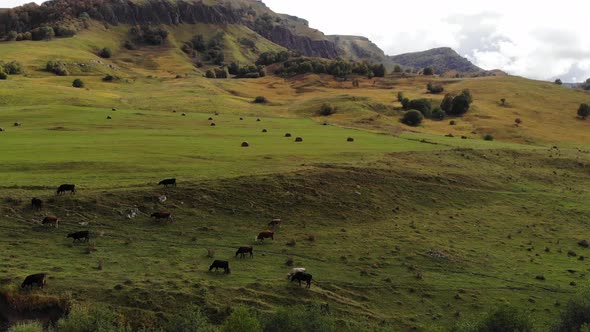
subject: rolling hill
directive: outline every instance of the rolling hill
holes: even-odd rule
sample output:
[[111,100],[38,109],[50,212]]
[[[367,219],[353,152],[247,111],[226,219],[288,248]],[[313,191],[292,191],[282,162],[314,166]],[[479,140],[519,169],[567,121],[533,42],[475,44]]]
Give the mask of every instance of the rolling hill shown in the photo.
[[[287,30],[313,49],[312,39],[335,47],[346,43],[349,57],[355,52],[355,43],[374,52],[367,56],[378,58],[382,53],[365,38],[324,36],[299,18],[274,15],[270,30],[263,30],[254,23],[268,10],[256,1],[236,1],[232,10],[250,12],[251,18],[221,23],[212,18],[230,7],[219,1],[185,2],[198,15],[209,12],[207,22],[190,21],[189,13],[179,23],[157,25],[166,31],[166,40],[158,45],[138,43],[131,49],[124,47],[134,26],[151,15],[162,22],[173,16],[141,10],[135,21],[113,9],[112,23],[92,18],[71,37],[37,41],[8,41],[0,43],[0,61],[20,63],[23,72],[0,81],[0,213],[0,326],[24,321],[26,311],[35,319],[51,319],[47,313],[81,306],[108,308],[122,325],[150,330],[182,319],[177,315],[194,304],[215,326],[224,324],[237,307],[247,307],[264,326],[277,318],[276,311],[302,308],[335,324],[324,331],[451,330],[500,305],[511,305],[533,319],[535,330],[548,331],[558,320],[568,301],[588,285],[585,263],[587,249],[578,244],[588,234],[590,163],[588,122],[575,117],[579,104],[590,101],[590,93],[550,83],[509,76],[448,78],[396,73],[377,78],[350,75],[345,79],[311,73],[282,77],[271,74],[281,63],[266,66],[267,76],[255,79],[211,79],[204,74],[221,66],[197,59],[180,48],[199,34],[207,42],[220,38],[216,46],[225,53],[224,62],[254,63],[261,53],[287,51],[285,44],[261,32]],[[447,93],[457,94],[469,88],[475,101],[464,116],[448,116],[442,121],[427,119],[417,128],[400,123],[405,111],[397,100],[398,91],[411,99],[427,98],[436,107]],[[308,291],[284,279],[292,266],[305,266],[315,279]],[[48,272],[46,288],[27,291],[18,288],[26,274]],[[284,220],[273,240],[254,243],[253,239],[274,217]],[[233,271],[229,276],[207,271],[213,259],[228,260]],[[65,235],[80,230],[91,231],[90,243],[73,243]],[[254,259],[235,258],[236,247],[254,245]],[[60,183],[76,183],[76,195],[54,195]],[[149,217],[154,211],[171,211],[174,222],[157,222]],[[68,70],[65,77],[46,70],[48,61],[58,62]],[[60,217],[59,228],[45,227],[39,223],[46,214]],[[31,197],[39,197],[46,203],[40,212],[30,208]],[[426,84],[433,82],[445,88],[442,94],[427,93]],[[157,186],[160,179],[177,177],[178,187]],[[333,105],[336,113],[324,117],[318,113],[324,104]],[[113,52],[109,59],[96,55],[105,46]],[[329,313],[313,311],[317,304],[329,305]],[[468,67],[447,50],[441,55]],[[71,87],[76,77],[84,81],[84,89]],[[267,103],[253,103],[256,96],[265,96]]]

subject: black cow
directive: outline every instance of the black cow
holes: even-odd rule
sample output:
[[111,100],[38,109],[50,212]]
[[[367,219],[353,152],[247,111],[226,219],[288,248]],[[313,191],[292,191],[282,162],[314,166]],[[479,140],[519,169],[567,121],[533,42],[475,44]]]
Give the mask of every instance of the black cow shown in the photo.
[[168,185],[172,185],[176,187],[176,179],[174,178],[170,178],[172,179],[166,179],[159,182],[158,185],[165,185],[163,186],[168,187]]
[[218,268],[223,268],[225,274],[230,274],[229,261],[215,260],[210,267],[209,270],[210,272],[214,267],[216,272],[217,270],[218,272]]
[[312,275],[308,273],[304,272],[297,272],[296,274],[291,277],[291,282],[295,281],[295,280],[299,281],[299,285],[301,286],[301,281],[305,281],[307,285],[305,287],[309,289],[311,287]]
[[74,239],[73,243],[79,240],[81,243],[83,238],[85,243],[89,241],[89,231],[79,231],[77,232],[71,233],[67,235],[67,238],[72,238]]
[[35,274],[27,276],[21,285],[21,288],[30,287],[32,288],[35,283],[39,288],[43,288],[46,282],[46,274],[44,273],[38,273],[40,274]]
[[59,186],[57,190],[57,195],[63,194],[67,191],[69,191],[72,193],[70,194],[75,194],[76,191],[75,186],[74,184],[63,184]]
[[32,209],[39,210],[41,210],[43,206],[43,201],[41,199],[34,197],[31,202]]
[[236,252],[235,256],[236,258],[239,254],[240,256],[240,258],[245,258],[245,254],[249,253],[250,254],[250,258],[253,258],[253,247],[249,246],[250,247],[240,247]]

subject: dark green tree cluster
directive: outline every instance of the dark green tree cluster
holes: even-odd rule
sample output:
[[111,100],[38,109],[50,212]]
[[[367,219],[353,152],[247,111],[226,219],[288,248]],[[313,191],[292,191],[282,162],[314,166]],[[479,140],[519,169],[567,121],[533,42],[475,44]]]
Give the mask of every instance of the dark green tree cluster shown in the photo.
[[421,124],[424,118],[423,114],[420,111],[416,110],[410,110],[406,112],[402,118],[402,122],[410,126],[417,126]]
[[156,45],[160,45],[164,44],[167,39],[168,35],[168,31],[161,27],[152,26],[148,25],[143,25],[139,26],[135,26],[131,28],[129,33],[132,39],[136,42],[141,44]]
[[223,65],[225,61],[225,55],[223,51],[225,32],[220,32],[214,36],[207,42],[201,34],[196,35],[189,41],[183,44],[181,48],[185,53],[192,57],[200,57],[203,61],[212,63],[216,65]]
[[345,79],[351,74],[365,76],[370,78],[375,77],[384,77],[386,73],[386,70],[383,64],[372,64],[364,62],[350,62],[339,59],[331,60],[316,58],[299,57],[284,62],[282,67],[275,71],[275,74],[282,76],[291,76],[308,73],[325,74],[329,74],[335,77]]
[[444,98],[439,107],[447,114],[451,115],[460,116],[464,114],[468,111],[473,100],[472,96],[469,90],[465,89],[459,95],[455,96],[451,94],[447,94]]
[[51,60],[47,62],[45,70],[53,73],[59,76],[68,76],[69,74],[65,63],[59,60]]
[[434,71],[433,68],[429,67],[425,67],[423,71],[423,75],[430,76],[434,75]]
[[261,54],[256,62],[256,65],[265,65],[265,66],[286,61],[290,58],[290,53],[287,51],[273,52],[275,51],[268,51],[270,52],[265,52]]
[[236,76],[238,78],[258,78],[266,76],[266,71],[263,65],[258,65],[257,66],[251,65],[241,66],[237,63],[231,63],[229,67],[229,73]]

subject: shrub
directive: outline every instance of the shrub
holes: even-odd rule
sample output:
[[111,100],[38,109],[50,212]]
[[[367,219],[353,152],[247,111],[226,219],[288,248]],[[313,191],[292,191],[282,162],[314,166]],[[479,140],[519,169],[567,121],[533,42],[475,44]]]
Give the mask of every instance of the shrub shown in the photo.
[[401,101],[402,107],[407,110],[409,106],[410,101],[409,98],[403,98]]
[[14,75],[21,74],[22,72],[22,68],[21,64],[15,61],[10,61],[12,62],[4,63],[0,62],[1,65],[2,63],[2,68],[4,72],[10,75]]
[[254,99],[254,103],[263,104],[268,102],[267,98],[263,96],[258,96]]
[[319,112],[319,115],[324,116],[329,116],[335,113],[336,111],[335,107],[328,103],[326,103],[322,105]]
[[53,28],[48,26],[44,26],[42,27],[36,28],[32,30],[31,29],[31,34],[32,40],[38,41],[41,40],[49,40],[53,39],[54,36],[55,38],[55,32]]
[[17,40],[18,34],[16,31],[10,31],[6,36],[5,40],[8,41],[13,41]]
[[430,93],[435,94],[440,93],[444,91],[444,87],[440,84],[434,84],[431,82],[427,84],[427,89]]
[[460,95],[453,98],[453,100],[451,110],[449,113],[453,115],[461,115],[465,113],[469,110],[470,106],[468,99],[464,95]]
[[229,74],[234,75],[238,75],[239,73],[240,67],[238,63],[232,62],[229,66],[228,68]]
[[491,134],[487,134],[484,136],[484,140],[489,141],[493,141],[494,139],[494,138]]
[[446,115],[444,111],[439,107],[436,107],[432,112],[431,118],[434,120],[439,120],[439,121],[444,119]]
[[109,74],[107,74],[102,80],[105,82],[109,82],[120,81],[121,78],[117,76]]
[[432,110],[432,106],[430,100],[426,99],[414,99],[416,100],[411,100],[408,104],[407,108],[409,109],[416,110],[420,111],[424,116],[425,117],[429,118],[431,116]]
[[214,72],[211,70],[207,70],[206,73],[206,78],[216,78],[215,72]]
[[272,315],[267,321],[264,327],[264,332],[288,332],[311,331],[318,331],[327,332],[336,331],[336,327],[335,320],[318,305],[314,305],[307,307],[298,305],[300,306],[296,306],[282,307],[277,310],[276,314]]
[[590,115],[590,106],[587,104],[584,103],[580,105],[580,106],[577,113],[580,118],[585,119]]
[[98,53],[98,55],[102,58],[110,58],[112,57],[112,53],[111,49],[104,47],[106,48],[101,49]]
[[401,91],[397,93],[397,98],[398,102],[402,102],[403,98],[404,100],[404,96],[403,91],[402,93]]
[[409,110],[409,111],[405,113],[402,119],[402,122],[410,126],[417,126],[421,124],[423,120],[424,116],[423,115],[420,111],[416,110]]
[[7,74],[1,71],[0,72],[0,80],[7,80],[8,76]]
[[559,79],[557,79],[553,82],[558,85],[562,85],[563,84],[562,80],[558,78]]
[[585,291],[569,300],[565,308],[561,313],[555,331],[579,331],[581,327],[590,323],[590,300],[588,291]]
[[167,332],[186,331],[211,332],[218,330],[213,326],[211,325],[207,317],[200,311],[198,307],[193,306],[189,306],[183,308],[178,314],[174,316],[166,323],[162,326],[162,330]]
[[125,327],[119,322],[117,313],[105,307],[86,307],[76,304],[71,309],[67,317],[59,320],[56,327],[57,331],[64,332],[93,331],[106,331],[121,332],[126,331]]
[[83,88],[84,86],[84,82],[80,79],[75,79],[72,84],[73,87],[78,88]]
[[38,322],[25,322],[23,323],[19,323],[11,327],[8,331],[9,332],[43,332],[44,330],[42,325]]
[[394,69],[393,70],[394,73],[401,73],[402,71],[402,69],[399,65],[395,65]]
[[228,74],[226,69],[224,68],[218,68],[220,69],[215,69],[215,74],[216,78],[220,79],[224,79],[228,77]]
[[59,76],[67,76],[70,74],[69,73],[65,65],[65,64],[60,61],[54,61],[52,60],[47,62],[46,66],[46,70],[50,72],[52,72]]
[[502,306],[489,312],[480,318],[473,321],[462,321],[455,330],[460,332],[467,331],[471,332],[506,331],[517,331],[522,332],[533,331],[533,327],[530,318],[518,309],[510,306]]
[[137,50],[137,48],[136,44],[129,40],[126,40],[124,43],[124,47],[129,50]]
[[55,34],[56,37],[73,37],[76,33],[77,32],[76,30],[66,26],[56,26],[54,27],[53,27]]
[[237,307],[232,313],[226,320],[222,326],[221,331],[224,332],[261,332],[262,330],[260,323],[256,317],[245,307]]
[[434,70],[430,67],[425,67],[423,71],[423,75],[425,75],[429,76],[434,75]]
[[456,125],[456,121],[455,120],[451,120],[449,123],[449,125],[453,126]]

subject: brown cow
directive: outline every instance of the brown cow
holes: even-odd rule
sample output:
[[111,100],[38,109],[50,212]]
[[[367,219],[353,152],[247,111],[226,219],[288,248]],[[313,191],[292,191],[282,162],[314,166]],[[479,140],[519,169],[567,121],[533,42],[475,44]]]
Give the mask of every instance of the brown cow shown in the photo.
[[256,241],[261,240],[263,241],[266,238],[272,238],[270,239],[274,240],[274,232],[269,230],[267,230],[259,233],[258,235],[255,239]]
[[150,216],[158,220],[163,219],[167,220],[171,220],[173,219],[171,213],[169,212],[163,211],[159,211],[161,212],[155,212]]
[[46,216],[42,221],[41,223],[44,225],[52,225],[56,227],[54,228],[58,228],[59,220],[56,216]]

